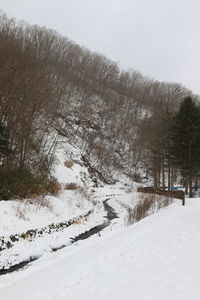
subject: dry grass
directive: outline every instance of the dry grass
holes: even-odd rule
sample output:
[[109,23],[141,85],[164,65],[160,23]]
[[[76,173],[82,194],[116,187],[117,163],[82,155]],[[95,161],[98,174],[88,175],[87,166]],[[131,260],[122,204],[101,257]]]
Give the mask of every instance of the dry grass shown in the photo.
[[80,189],[80,186],[78,184],[74,183],[68,183],[65,185],[65,189],[68,190],[76,190]]
[[19,219],[23,219],[21,220],[27,221],[28,219],[26,216],[26,208],[25,207],[17,206],[16,213],[16,217]]
[[61,190],[61,186],[57,181],[51,180],[48,184],[46,188],[47,193],[54,196],[57,196],[60,190]]
[[82,224],[84,220],[81,218],[79,218],[75,220],[74,223],[74,224],[78,225]]
[[173,199],[169,197],[160,196],[153,194],[140,194],[140,198],[137,204],[133,207],[127,206],[129,205],[123,205],[126,209],[128,214],[127,219],[127,225],[130,225],[141,220],[149,215],[154,213],[160,209],[161,209],[168,206],[169,205],[173,202]]
[[72,168],[73,164],[74,164],[73,161],[65,161],[64,165],[68,168]]
[[76,225],[83,224],[85,222],[87,222],[89,220],[90,214],[87,216],[85,216],[77,218],[74,222],[74,224],[78,224]]

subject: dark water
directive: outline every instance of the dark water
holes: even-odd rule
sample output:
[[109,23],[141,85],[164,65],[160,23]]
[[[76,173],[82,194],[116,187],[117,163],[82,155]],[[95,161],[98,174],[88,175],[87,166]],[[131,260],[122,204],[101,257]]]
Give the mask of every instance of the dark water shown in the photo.
[[114,210],[107,202],[110,198],[107,199],[103,201],[104,208],[107,213],[106,219],[107,219],[103,224],[96,226],[92,228],[88,231],[79,235],[73,239],[71,239],[72,243],[76,242],[77,241],[86,239],[95,234],[99,233],[105,228],[110,225],[110,221],[113,219],[118,218],[118,217]]
[[32,262],[40,258],[40,256],[37,257],[36,255],[35,257],[31,257],[28,259],[20,263],[10,267],[9,269],[1,269],[0,271],[0,275],[4,275],[10,273],[11,273],[20,269],[24,269],[26,265],[27,266],[30,262]]
[[[107,213],[106,220],[105,222],[100,225],[94,227],[84,233],[81,234],[74,238],[71,238],[70,243],[70,244],[60,246],[56,248],[52,248],[53,253],[54,252],[64,248],[80,240],[82,240],[86,239],[95,234],[100,234],[101,231],[105,228],[110,225],[112,219],[119,218],[114,210],[107,202],[110,198],[107,198],[107,199],[103,201],[104,208]],[[27,265],[36,260],[40,258],[41,257],[32,256],[27,260],[25,261],[10,267],[9,269],[1,269],[0,271],[0,275],[3,275],[17,271],[21,269],[24,269]]]
[[110,198],[107,199],[103,201],[104,208],[107,213],[107,217],[106,215],[107,220],[111,221],[112,220],[116,218],[118,218],[118,217],[114,209],[109,205],[108,204],[107,202]]

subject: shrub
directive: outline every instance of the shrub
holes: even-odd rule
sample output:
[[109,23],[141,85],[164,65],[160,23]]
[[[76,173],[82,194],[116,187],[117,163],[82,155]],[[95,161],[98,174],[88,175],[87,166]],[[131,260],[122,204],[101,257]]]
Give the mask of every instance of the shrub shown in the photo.
[[68,183],[65,185],[65,189],[68,190],[75,190],[79,189],[79,185],[78,185],[75,183]]
[[49,179],[41,176],[37,176],[33,174],[28,170],[14,169],[8,169],[0,166],[0,199],[7,200],[14,197],[19,198],[31,197],[31,195],[49,194],[56,194],[60,188],[58,183],[53,179]]
[[46,187],[45,185],[46,193],[46,194],[50,194],[56,196],[60,190],[61,188],[60,184],[59,184],[55,178],[51,179],[50,178],[47,182]]
[[73,162],[71,161],[65,161],[64,165],[68,168],[71,168],[73,166]]
[[173,199],[169,197],[164,196],[160,196],[153,194],[143,194],[141,193],[139,197],[140,197],[140,199],[137,204],[133,207],[131,207],[128,205],[121,204],[127,211],[127,224],[130,225],[134,223],[139,221],[149,215],[169,205],[173,202]]

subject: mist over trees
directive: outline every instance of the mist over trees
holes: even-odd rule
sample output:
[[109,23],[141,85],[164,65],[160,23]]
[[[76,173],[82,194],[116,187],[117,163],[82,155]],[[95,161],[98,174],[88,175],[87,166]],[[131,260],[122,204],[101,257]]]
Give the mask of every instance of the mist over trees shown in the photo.
[[115,180],[114,175],[117,171],[122,171],[135,180],[141,180],[146,176],[152,177],[156,188],[169,186],[175,182],[178,170],[168,151],[170,142],[169,133],[171,127],[172,117],[177,111],[180,104],[186,96],[193,96],[189,90],[179,84],[160,82],[144,77],[141,73],[131,70],[125,71],[120,69],[116,63],[97,53],[94,53],[51,30],[37,26],[31,26],[23,22],[17,22],[1,12],[0,19],[0,162],[0,169],[28,170],[37,176],[47,177],[50,173],[53,161],[58,135],[65,136],[71,144],[78,146],[83,152],[92,166],[100,171],[106,182],[110,183]]

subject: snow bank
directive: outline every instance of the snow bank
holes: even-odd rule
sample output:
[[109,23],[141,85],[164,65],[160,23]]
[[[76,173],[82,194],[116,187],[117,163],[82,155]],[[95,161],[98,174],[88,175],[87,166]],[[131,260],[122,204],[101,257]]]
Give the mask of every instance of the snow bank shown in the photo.
[[57,222],[61,222],[69,219],[74,218],[90,209],[94,206],[90,202],[83,199],[79,193],[73,192],[63,191],[58,197],[46,196],[44,199],[22,200],[0,201],[0,236],[13,234],[20,233],[24,232],[30,229],[41,228],[49,224]]
[[31,267],[23,271],[0,277],[0,298],[4,300],[23,299],[51,300],[55,299],[59,300],[98,299],[120,300],[124,299],[147,300],[186,300],[190,299],[199,300],[200,294],[200,261],[199,257],[200,241],[199,229],[200,225],[199,213],[200,209],[200,199],[193,199],[184,208],[178,201],[159,213],[148,217],[134,225],[112,232],[108,229],[101,238],[94,237],[44,257],[43,260],[34,262]]
[[[25,232],[30,229],[41,228],[46,226],[52,223],[65,221],[76,217],[93,208],[93,204],[91,200],[89,186],[85,186],[84,177],[88,184],[92,185],[87,168],[80,165],[80,158],[81,154],[80,150],[73,148],[65,141],[60,141],[57,148],[53,174],[61,185],[62,189],[57,197],[49,196],[32,199],[0,201],[0,236]],[[70,183],[75,183],[79,187],[75,190],[66,190],[65,186]],[[70,159],[74,159],[76,161],[71,168],[65,167],[65,162]]]

